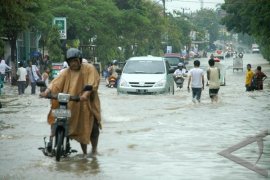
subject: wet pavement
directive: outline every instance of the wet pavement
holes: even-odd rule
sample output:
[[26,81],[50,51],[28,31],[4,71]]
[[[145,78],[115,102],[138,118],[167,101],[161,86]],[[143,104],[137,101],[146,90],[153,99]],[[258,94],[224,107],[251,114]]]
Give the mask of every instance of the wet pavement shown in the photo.
[[[233,162],[217,153],[240,142],[247,138],[255,135],[266,129],[270,130],[270,65],[260,55],[254,54],[244,55],[244,71],[232,71],[232,59],[226,59],[226,86],[221,86],[219,94],[219,103],[211,104],[208,94],[208,87],[202,92],[201,104],[193,104],[191,100],[191,94],[186,91],[187,79],[184,83],[184,88],[176,90],[175,95],[118,95],[115,89],[106,88],[103,78],[99,90],[102,108],[103,128],[100,135],[99,156],[83,158],[78,142],[71,141],[71,146],[79,152],[57,162],[53,158],[45,157],[37,148],[43,145],[43,137],[49,135],[49,127],[46,121],[47,113],[49,109],[49,100],[38,98],[38,95],[31,95],[29,86],[24,96],[18,96],[16,87],[6,85],[0,99],[3,105],[0,111],[0,179],[93,179],[112,180],[139,179],[154,180],[159,179],[174,180],[178,179],[185,180],[244,180],[248,179],[257,180],[270,179]],[[261,65],[263,70],[269,77],[264,83],[264,91],[245,92],[244,82],[247,63],[251,63],[254,70],[257,65]],[[259,149],[256,141],[232,153],[251,163],[255,164],[259,156]],[[270,135],[264,139],[264,151],[259,161],[256,165],[267,170],[270,177]],[[207,68],[207,59],[200,59],[203,68]]]

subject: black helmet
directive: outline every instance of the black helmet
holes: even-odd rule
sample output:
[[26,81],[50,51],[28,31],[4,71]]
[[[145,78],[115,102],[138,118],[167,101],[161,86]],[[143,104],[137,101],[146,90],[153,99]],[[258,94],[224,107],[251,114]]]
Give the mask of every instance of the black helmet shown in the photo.
[[79,58],[80,60],[81,63],[82,61],[82,54],[80,50],[76,48],[71,48],[67,50],[66,56],[66,60],[68,63],[69,65],[69,61],[70,59]]

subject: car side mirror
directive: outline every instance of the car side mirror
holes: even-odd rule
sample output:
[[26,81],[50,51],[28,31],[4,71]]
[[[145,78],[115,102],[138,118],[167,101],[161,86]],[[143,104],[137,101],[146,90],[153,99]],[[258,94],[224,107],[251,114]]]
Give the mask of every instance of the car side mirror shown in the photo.
[[175,69],[174,68],[170,68],[169,70],[169,74],[171,74],[175,72]]

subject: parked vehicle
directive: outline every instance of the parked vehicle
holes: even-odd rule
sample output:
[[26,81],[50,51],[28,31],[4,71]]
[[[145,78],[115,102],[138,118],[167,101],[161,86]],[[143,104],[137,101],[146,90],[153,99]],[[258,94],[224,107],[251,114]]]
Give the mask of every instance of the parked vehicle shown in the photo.
[[168,53],[164,55],[164,59],[168,61],[169,65],[175,70],[177,69],[177,65],[180,63],[183,63],[185,65],[189,63],[187,62],[189,61],[185,60],[186,59],[179,54],[181,53]]
[[252,44],[252,53],[260,53],[259,45],[257,44]]
[[141,56],[137,57],[133,57],[127,60],[122,72],[118,85],[117,89],[118,93],[142,94],[150,94],[169,93],[174,94],[174,82],[172,73],[175,71],[169,67],[171,66],[169,64],[163,57],[147,56]]
[[61,70],[62,68],[63,70],[63,62],[59,62],[57,63],[52,63],[51,72],[51,77],[52,79],[56,78],[59,74]]

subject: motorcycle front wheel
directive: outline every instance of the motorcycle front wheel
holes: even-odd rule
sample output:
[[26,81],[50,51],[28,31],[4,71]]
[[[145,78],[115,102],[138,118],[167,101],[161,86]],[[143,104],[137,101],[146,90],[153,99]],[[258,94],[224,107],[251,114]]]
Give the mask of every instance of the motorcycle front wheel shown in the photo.
[[56,155],[56,161],[60,161],[60,160],[62,153],[63,136],[63,130],[60,130],[60,128],[57,132],[57,140]]

